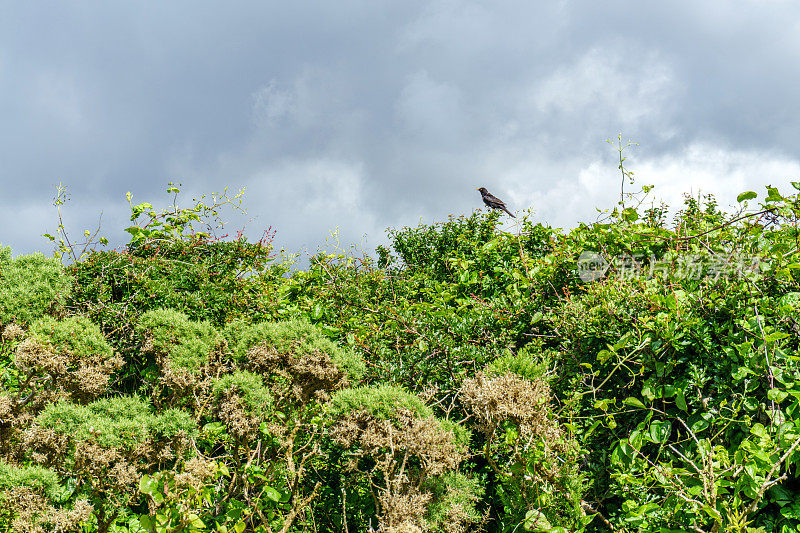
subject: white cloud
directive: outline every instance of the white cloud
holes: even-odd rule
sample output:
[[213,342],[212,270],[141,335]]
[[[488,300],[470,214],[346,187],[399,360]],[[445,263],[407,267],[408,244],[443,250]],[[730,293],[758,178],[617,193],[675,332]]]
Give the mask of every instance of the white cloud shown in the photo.
[[[643,185],[656,185],[650,196],[657,206],[663,200],[673,211],[683,206],[683,194],[714,194],[722,208],[735,207],[738,193],[754,189],[762,198],[768,183],[790,193],[789,181],[798,181],[800,174],[800,160],[767,151],[732,149],[717,145],[699,142],[691,144],[679,152],[655,157],[629,154],[625,167],[634,171],[635,183],[631,186],[626,180],[625,187],[626,193],[639,191]],[[592,221],[598,208],[605,209],[614,207],[619,199],[621,176],[615,165],[600,161],[593,161],[585,164],[577,173],[577,179],[571,182],[561,181],[546,189],[528,192],[527,199],[536,198],[542,215],[557,225],[572,226],[577,220]]]
[[683,193],[699,194],[714,194],[722,206],[734,205],[738,194],[747,190],[755,190],[761,197],[765,191],[764,187],[770,184],[786,191],[790,181],[797,181],[800,174],[800,160],[769,151],[732,149],[708,143],[699,142],[690,145],[680,153],[661,156],[657,158],[638,160],[634,159],[630,162],[631,168],[635,168],[638,184],[650,183],[655,185],[654,194],[672,206],[680,205]]
[[583,121],[591,121],[604,116],[612,116],[620,127],[629,128],[643,121],[652,122],[672,111],[671,100],[676,96],[677,84],[671,68],[656,52],[643,53],[630,53],[621,45],[592,48],[570,65],[558,68],[548,77],[537,83],[529,97],[537,113],[557,113],[580,117]]

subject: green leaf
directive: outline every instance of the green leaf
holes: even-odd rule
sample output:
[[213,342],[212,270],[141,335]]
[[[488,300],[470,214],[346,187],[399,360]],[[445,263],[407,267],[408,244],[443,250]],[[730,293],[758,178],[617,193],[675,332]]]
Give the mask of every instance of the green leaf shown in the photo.
[[633,222],[637,220],[639,216],[638,212],[633,207],[629,207],[622,210],[622,219],[628,222]]
[[660,443],[664,443],[668,438],[670,434],[671,430],[671,423],[667,421],[652,421],[649,431],[650,435],[654,442]]
[[753,199],[757,197],[757,193],[753,191],[747,191],[742,193],[737,196],[737,202],[741,203],[742,202],[748,200]]
[[536,509],[527,511],[524,521],[524,527],[527,531],[542,532],[548,532],[552,531],[552,527],[550,523],[542,512]]
[[482,250],[485,252],[489,252],[495,248],[498,244],[499,243],[499,239],[495,238],[483,245]]
[[676,406],[684,412],[688,412],[688,407],[686,402],[684,393],[682,390],[678,390],[676,396]]
[[645,405],[638,399],[633,397],[629,397],[623,400],[623,404],[635,407],[641,408],[645,408]]
[[767,187],[768,193],[766,200],[768,202],[779,202],[785,200],[785,199],[779,192],[777,188],[773,187]]
[[264,495],[271,500],[275,502],[281,502],[281,495],[279,491],[272,487],[266,486],[264,489]]
[[586,440],[594,431],[600,424],[600,420],[596,420],[581,436],[581,440]]
[[781,402],[788,396],[788,392],[778,389],[771,389],[767,391],[767,395],[768,399],[777,403]]
[[155,523],[152,517],[148,515],[141,515],[139,518],[139,522],[144,529],[152,533],[155,529]]
[[789,337],[789,334],[782,332],[776,332],[766,336],[765,340],[769,343],[788,337]]
[[606,411],[607,410],[609,405],[613,404],[616,400],[613,398],[606,398],[608,399],[599,400],[594,403],[593,407],[596,409],[600,409],[604,411]]
[[158,482],[157,480],[146,474],[140,479],[139,488],[142,493],[146,494],[151,495],[157,490]]
[[596,359],[602,363],[604,363],[614,354],[610,351],[605,349],[599,351],[596,357]]
[[628,466],[634,454],[634,449],[629,444],[624,441],[619,441],[618,445],[613,449],[611,457],[611,463],[622,466]]

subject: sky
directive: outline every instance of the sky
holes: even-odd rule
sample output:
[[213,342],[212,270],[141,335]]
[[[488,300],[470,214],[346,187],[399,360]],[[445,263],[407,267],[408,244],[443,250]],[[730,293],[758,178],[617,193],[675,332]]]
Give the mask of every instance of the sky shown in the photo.
[[0,1],[0,242],[18,254],[54,250],[42,234],[55,232],[59,222],[53,202],[59,184],[66,186],[69,200],[61,207],[64,226],[74,240],[98,226],[114,247],[125,243],[130,210],[125,194],[161,209],[171,203],[167,183],[181,183],[180,206],[204,194],[244,189],[245,214],[229,212],[223,233],[242,230],[253,240],[272,228],[277,248],[304,255],[354,246],[368,252],[387,241],[386,228],[439,222],[483,208],[477,187],[485,186],[519,216],[565,228],[597,219],[598,209],[613,208],[619,199],[618,151],[607,140],[638,143],[625,150],[626,164],[637,180],[628,190],[653,183],[652,200],[676,205],[684,194],[714,193],[722,206],[734,206],[737,193],[773,185],[788,193],[790,180],[800,182],[800,2],[775,0],[637,2],[623,1],[391,1],[343,0],[319,2],[294,1],[44,2]]

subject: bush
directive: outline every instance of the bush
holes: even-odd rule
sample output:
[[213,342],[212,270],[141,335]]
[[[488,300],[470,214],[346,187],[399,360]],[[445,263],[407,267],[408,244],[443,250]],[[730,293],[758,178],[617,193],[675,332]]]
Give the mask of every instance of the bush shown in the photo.
[[11,324],[26,326],[46,314],[55,314],[60,313],[72,291],[72,278],[64,272],[61,264],[55,259],[46,257],[39,253],[11,259],[9,248],[0,248],[0,329]]
[[122,510],[137,500],[139,481],[143,474],[171,466],[185,457],[197,432],[196,422],[189,413],[173,409],[155,415],[145,400],[133,397],[119,397],[100,400],[84,406],[61,402],[48,405],[37,417],[25,436],[25,443],[30,460],[43,466],[69,472],[74,488],[71,493],[76,497],[84,497],[91,503],[99,532],[105,533]]
[[93,509],[86,499],[79,498],[70,504],[72,492],[61,483],[58,475],[54,471],[36,466],[15,466],[0,462],[0,526],[3,530],[18,533],[28,533],[36,531],[78,531],[81,525],[89,520]]
[[[354,494],[364,493],[364,489],[372,492],[377,502],[375,509],[378,518],[380,531],[420,531],[427,526],[426,516],[443,513],[462,520],[454,528],[473,521],[474,513],[471,506],[459,513],[451,507],[445,510],[446,504],[461,505],[470,497],[447,499],[440,497],[433,511],[428,507],[434,497],[430,483],[437,484],[433,479],[455,469],[465,457],[465,449],[459,445],[452,425],[441,423],[417,397],[399,388],[385,385],[378,387],[364,387],[356,389],[346,389],[335,394],[326,409],[325,416],[330,426],[330,439],[353,459],[344,465],[344,470],[353,474],[352,479],[346,483]],[[370,508],[365,502],[359,502],[362,508]]]
[[238,339],[233,350],[235,355],[240,359],[249,358],[250,364],[256,366],[260,364],[254,357],[253,349],[259,346],[267,346],[276,353],[291,355],[293,360],[298,361],[306,357],[322,354],[345,375],[349,382],[358,384],[365,372],[365,366],[362,358],[351,350],[340,347],[327,338],[319,328],[302,319],[291,319],[279,322],[259,323],[243,329],[237,334]]
[[185,313],[172,309],[156,309],[144,313],[139,320],[138,325],[146,338],[145,351],[155,353],[162,362],[162,367],[176,370],[180,369],[192,374],[197,374],[203,365],[208,363],[209,353],[223,339],[210,323],[192,321]]
[[111,375],[124,364],[106,340],[98,327],[84,317],[72,316],[60,320],[50,317],[41,318],[31,324],[28,337],[16,347],[15,363],[21,373],[20,382],[26,394],[36,395],[50,393],[63,393],[77,401],[88,401],[107,391]]

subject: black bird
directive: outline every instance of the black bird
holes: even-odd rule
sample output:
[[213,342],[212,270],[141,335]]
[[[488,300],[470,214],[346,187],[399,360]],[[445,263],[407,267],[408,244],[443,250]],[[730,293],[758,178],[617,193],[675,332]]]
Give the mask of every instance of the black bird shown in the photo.
[[483,187],[476,189],[481,193],[484,204],[489,207],[493,209],[501,209],[513,218],[516,218],[506,207],[503,201],[494,196],[488,192],[486,188]]

